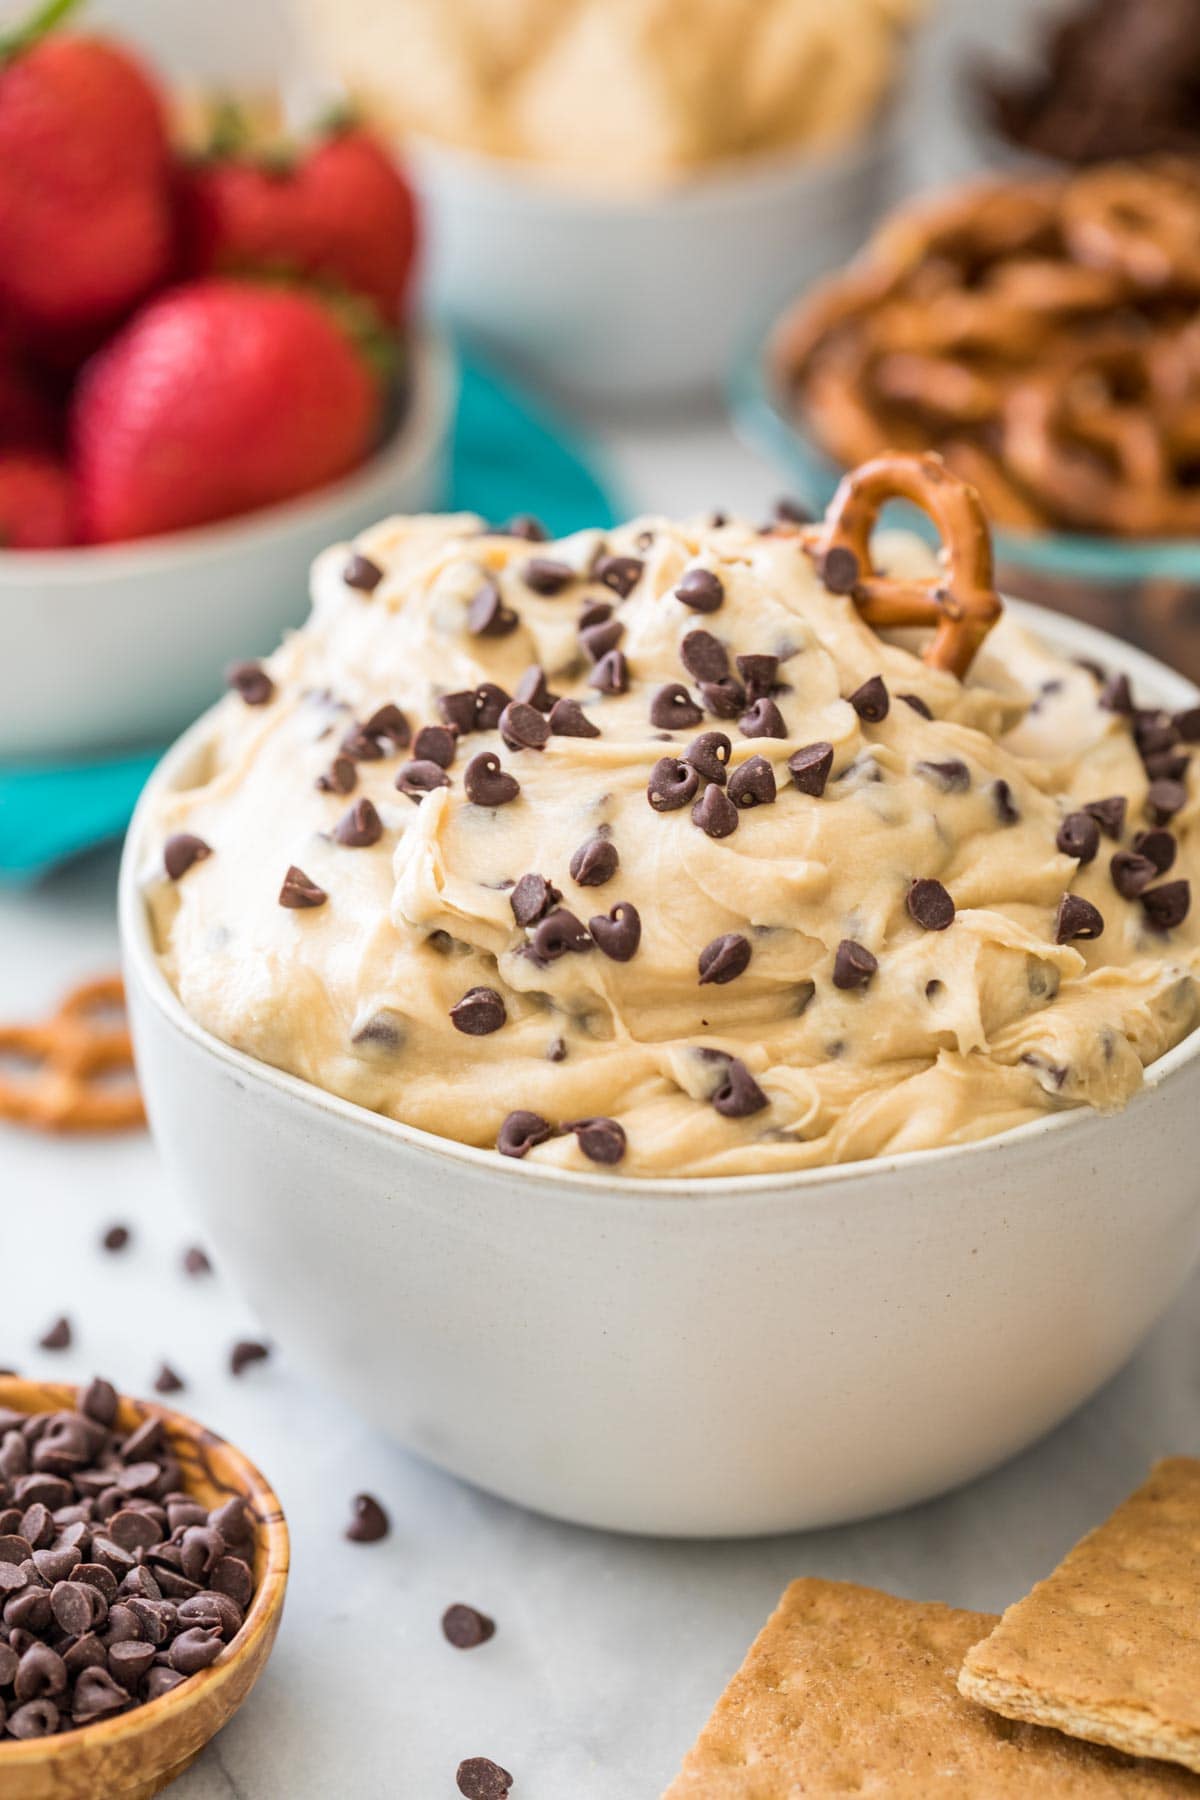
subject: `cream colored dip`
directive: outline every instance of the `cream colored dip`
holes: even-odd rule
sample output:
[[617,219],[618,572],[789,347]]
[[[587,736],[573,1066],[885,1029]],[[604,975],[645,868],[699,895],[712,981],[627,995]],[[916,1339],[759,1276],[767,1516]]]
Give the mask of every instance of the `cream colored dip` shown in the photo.
[[[193,833],[212,850],[172,881],[157,862],[144,872],[164,967],[189,1013],[229,1044],[350,1100],[456,1141],[493,1147],[507,1114],[528,1110],[553,1125],[599,1117],[617,1120],[627,1138],[622,1174],[732,1175],[796,1169],[981,1138],[1066,1106],[1121,1107],[1153,1061],[1196,1024],[1197,910],[1169,932],[1152,928],[1143,901],[1118,894],[1109,863],[1146,825],[1147,778],[1126,718],[1102,707],[1097,677],[1036,643],[1008,618],[993,633],[964,685],[863,625],[851,601],[826,593],[796,535],[765,535],[747,525],[647,520],[546,545],[483,532],[473,517],[392,519],[352,547],[384,573],[370,593],[343,581],[351,547],[330,549],[315,566],[313,616],[266,664],[275,691],[260,705],[231,693],[215,712],[204,778],[162,805],[158,841]],[[494,728],[459,741],[446,785],[413,802],[394,783],[413,751],[381,737],[349,794],[317,790],[348,732],[389,701],[417,728],[439,721],[438,697],[495,682],[510,693],[535,662],[555,693],[576,698],[600,736],[550,735],[543,748],[509,748]],[[774,654],[784,738],[743,736],[737,720],[710,716],[667,737],[648,718],[657,687],[678,680],[698,699],[680,647],[695,630],[711,632],[730,654]],[[692,820],[692,804],[660,813],[646,799],[652,767],[714,729],[731,739],[730,776],[756,755],[771,764],[777,798],[739,812],[731,835],[712,838]],[[547,877],[582,924],[624,902],[640,915],[640,944],[625,962],[593,946],[540,960],[512,911],[511,885],[530,872]],[[611,604],[630,681],[626,694],[597,693],[577,632],[580,611],[593,602]],[[1086,803],[1121,795],[1126,824],[1085,866],[1055,847],[1062,818]],[[485,750],[521,784],[512,803],[490,807],[467,799],[464,771]],[[700,952],[725,933],[745,938],[750,960],[732,980],[700,984]],[[499,995],[505,1022],[484,1036],[458,1029],[450,1010],[477,986]],[[956,913],[947,929],[923,929],[908,908],[912,882],[934,879],[950,893]],[[616,848],[620,865],[603,886],[581,886],[569,874],[573,854],[597,835]],[[1103,935],[1057,943],[1055,918],[1068,891],[1100,909]],[[796,751],[823,739],[834,753],[823,794],[800,792],[787,767]],[[1168,827],[1179,840],[1175,865],[1151,884],[1196,877],[1196,803],[1192,796]],[[488,580],[518,621],[507,635],[472,635],[468,609]],[[339,821],[363,797],[378,809],[380,840],[355,848],[333,836]],[[835,961],[843,939],[862,945],[878,962],[867,986],[836,986]],[[673,591],[694,570],[716,574],[724,597],[713,612],[694,612]],[[530,1162],[594,1169],[569,1131],[530,1149]],[[730,1083],[730,1056],[741,1062],[758,1110],[731,1117],[712,1102]],[[293,864],[328,897],[308,910],[280,905],[281,882]],[[862,720],[847,697],[878,674],[891,699],[882,722]],[[594,573],[602,555],[636,559],[635,581],[624,598]],[[566,565],[569,574],[557,592],[535,592],[525,578],[530,562]],[[891,569],[921,566],[927,552],[893,535],[881,555]]]

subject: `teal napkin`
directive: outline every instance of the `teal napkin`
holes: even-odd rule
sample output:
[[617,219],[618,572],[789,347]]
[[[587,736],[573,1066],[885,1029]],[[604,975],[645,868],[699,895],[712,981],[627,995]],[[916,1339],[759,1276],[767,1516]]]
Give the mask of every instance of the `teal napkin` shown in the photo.
[[[609,527],[616,518],[610,492],[594,465],[594,454],[565,420],[501,378],[473,355],[460,353],[460,383],[446,509],[474,511],[496,523],[523,512],[536,514],[556,537],[587,526]],[[25,765],[0,763],[0,885],[31,882],[78,853],[122,835],[138,795],[160,752],[156,751]]]

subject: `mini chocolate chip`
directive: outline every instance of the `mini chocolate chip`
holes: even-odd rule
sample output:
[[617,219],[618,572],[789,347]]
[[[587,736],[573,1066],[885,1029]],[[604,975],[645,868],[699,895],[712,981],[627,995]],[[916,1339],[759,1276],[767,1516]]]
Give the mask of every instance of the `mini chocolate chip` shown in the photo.
[[890,698],[887,689],[880,675],[875,675],[860,685],[847,699],[859,717],[866,723],[877,724],[887,717],[890,706]]
[[918,694],[908,692],[898,694],[898,698],[904,702],[924,719],[932,721],[934,716],[928,705]]
[[1081,866],[1091,862],[1098,853],[1100,841],[1100,825],[1087,811],[1078,811],[1067,815],[1061,822],[1056,837],[1056,847],[1060,852],[1077,860]]
[[1153,780],[1164,779],[1177,782],[1183,782],[1190,766],[1190,755],[1185,752],[1164,751],[1148,755],[1143,759],[1147,775]]
[[185,1385],[182,1379],[168,1363],[162,1362],[153,1382],[155,1391],[161,1394],[168,1394],[181,1391]]
[[775,518],[783,522],[801,525],[812,523],[814,515],[804,504],[789,496],[781,496],[774,502],[773,511]]
[[1161,828],[1135,832],[1132,842],[1133,851],[1151,862],[1158,874],[1165,874],[1174,864],[1177,848],[1176,840],[1172,833]]
[[994,809],[1001,825],[1010,826],[1019,822],[1021,816],[1013,798],[1010,784],[1005,779],[997,779],[992,785],[990,790]]
[[504,535],[528,542],[545,542],[548,538],[549,534],[546,528],[536,517],[526,514],[515,515],[504,525],[497,528],[498,535]]
[[772,765],[762,756],[755,754],[729,776],[728,796],[738,808],[746,809],[773,802],[776,798],[776,782]]
[[1130,684],[1127,675],[1119,674],[1111,677],[1106,681],[1098,698],[1098,703],[1101,708],[1122,715],[1131,715],[1134,709]]
[[519,620],[515,611],[504,604],[499,588],[493,581],[487,581],[478,591],[470,603],[467,614],[467,629],[475,637],[496,638],[508,635],[518,627]]
[[212,1267],[211,1261],[204,1249],[199,1246],[190,1246],[185,1250],[182,1260],[182,1265],[185,1273],[192,1277],[207,1275],[211,1273]]
[[556,907],[534,926],[529,948],[533,960],[543,966],[570,952],[578,953],[590,950],[593,944],[583,924],[568,908]]
[[1102,934],[1104,927],[1103,917],[1095,906],[1081,896],[1068,892],[1062,896],[1055,916],[1055,942],[1061,944],[1077,939],[1090,940],[1098,938]]
[[629,684],[628,666],[624,655],[619,649],[612,649],[599,659],[588,680],[588,685],[603,693],[617,695],[627,692]]
[[385,702],[375,709],[361,727],[362,731],[367,737],[376,740],[385,739],[398,749],[406,747],[410,742],[411,730],[408,719],[401,709],[394,702]]
[[788,759],[787,766],[796,787],[803,793],[812,797],[821,797],[825,790],[833,762],[834,752],[832,745],[823,741],[817,741],[798,750]]
[[530,1149],[546,1141],[554,1135],[552,1126],[542,1116],[530,1111],[518,1110],[509,1113],[503,1122],[497,1140],[497,1149],[501,1154],[516,1158],[523,1158]]
[[576,700],[564,697],[555,701],[548,716],[552,734],[579,738],[598,738],[601,734],[600,729],[586,714]]
[[1084,804],[1083,811],[1095,820],[1101,831],[1108,837],[1115,840],[1119,838],[1124,827],[1127,805],[1125,797],[1119,795],[1104,798]]
[[906,899],[907,910],[916,923],[926,930],[942,931],[948,928],[955,918],[955,906],[951,896],[943,884],[933,878],[921,878],[913,881],[909,888]]
[[105,1667],[91,1666],[83,1669],[77,1680],[72,1701],[72,1722],[77,1725],[84,1725],[114,1714],[131,1704],[130,1694],[113,1679]]
[[713,940],[702,950],[698,959],[699,985],[715,984],[724,985],[741,975],[749,965],[752,953],[749,940],[740,934],[726,933]]
[[507,804],[516,799],[521,789],[517,779],[502,769],[498,758],[493,752],[481,752],[470,760],[464,774],[464,788],[469,801],[482,806],[495,807]]
[[1187,802],[1187,789],[1180,781],[1165,778],[1160,778],[1150,782],[1146,798],[1146,813],[1155,824],[1164,824],[1182,810]]
[[383,571],[378,565],[361,553],[353,553],[343,567],[343,581],[347,586],[366,593],[373,592],[383,578]]
[[204,860],[212,854],[211,847],[202,839],[192,834],[180,833],[168,837],[163,848],[163,861],[166,874],[171,881],[178,881],[195,864]]
[[495,683],[484,682],[475,691],[475,729],[482,731],[491,730],[497,727],[501,714],[511,698],[507,692]]
[[720,1115],[730,1118],[748,1117],[765,1108],[769,1103],[766,1095],[754,1079],[742,1059],[730,1058],[726,1065],[724,1078],[710,1096],[711,1103]]
[[735,659],[738,671],[744,684],[748,700],[752,703],[769,696],[776,685],[779,660],[778,656],[766,653],[737,654]]
[[221,1652],[223,1645],[222,1635],[218,1627],[192,1627],[177,1635],[167,1653],[169,1665],[182,1675],[189,1676],[210,1665]]
[[600,582],[623,599],[631,594],[642,574],[644,565],[640,559],[625,555],[606,554],[597,558],[592,569],[592,577]]
[[131,1234],[129,1228],[122,1224],[115,1224],[106,1230],[101,1240],[104,1250],[111,1253],[118,1253],[126,1248],[130,1240]]
[[684,758],[705,780],[724,786],[727,779],[727,770],[732,748],[730,739],[722,732],[710,731],[700,735],[685,751]]
[[714,680],[703,680],[698,683],[707,710],[717,717],[727,719],[736,718],[742,711],[746,703],[745,691],[741,683],[731,673]]
[[444,769],[449,769],[453,762],[457,747],[457,738],[455,733],[444,725],[425,725],[417,732],[413,747],[413,760],[433,762]]
[[565,1128],[574,1133],[580,1150],[589,1160],[605,1165],[614,1165],[623,1159],[627,1145],[626,1135],[620,1123],[606,1117],[595,1117],[572,1122]]
[[738,827],[739,819],[737,807],[718,784],[710,784],[705,789],[701,797],[693,806],[691,812],[691,821],[711,838],[722,839],[731,835]]
[[536,708],[541,713],[549,713],[557,697],[549,690],[545,671],[540,664],[534,664],[524,671],[514,690],[514,700]]
[[458,690],[438,697],[436,703],[437,709],[445,725],[462,737],[476,729],[476,690]]
[[729,659],[725,648],[713,634],[701,628],[696,628],[685,635],[680,646],[680,658],[687,672],[698,681],[719,681],[729,674]]
[[629,962],[637,951],[641,937],[641,921],[637,910],[631,903],[620,902],[611,909],[607,916],[599,914],[590,920],[588,928],[592,938],[603,953],[611,959],[620,962]]
[[340,750],[349,758],[356,762],[383,760],[385,753],[379,738],[370,734],[362,726],[356,725],[342,738]]
[[450,1009],[449,1016],[456,1029],[468,1036],[486,1036],[500,1029],[508,1020],[504,1001],[499,993],[485,986],[470,988]]
[[383,824],[377,810],[370,799],[364,797],[356,802],[337,824],[333,834],[336,841],[345,847],[370,847],[379,842],[383,834]]
[[914,772],[946,794],[967,792],[971,787],[970,768],[960,759],[950,759],[945,761],[919,761],[914,764]]
[[513,700],[502,712],[499,721],[500,733],[507,747],[514,751],[543,748],[552,733],[548,719],[534,707],[526,703]]
[[878,968],[877,959],[866,947],[854,940],[846,938],[840,942],[835,955],[832,979],[835,987],[846,991],[864,988],[870,983]]
[[516,923],[522,927],[529,927],[535,924],[560,902],[562,897],[561,891],[546,878],[534,871],[523,875],[516,883],[510,892],[510,904]]
[[562,1037],[556,1037],[548,1044],[545,1054],[547,1060],[556,1063],[566,1060],[568,1053],[567,1045]]
[[724,599],[724,587],[718,576],[705,568],[695,568],[686,572],[674,590],[675,597],[692,610],[703,613],[710,613],[720,609]]
[[513,1775],[487,1757],[471,1757],[460,1762],[456,1774],[456,1783],[465,1800],[505,1800],[513,1785]]
[[756,700],[738,719],[738,726],[743,735],[750,738],[766,737],[780,739],[788,735],[785,723],[775,702],[766,696]]
[[278,897],[278,904],[289,909],[311,909],[325,905],[329,894],[309,878],[297,865],[291,865],[286,872]]
[[57,1319],[39,1340],[40,1347],[46,1350],[57,1351],[69,1348],[73,1340],[72,1328],[69,1320],[65,1315]]
[[1189,743],[1200,743],[1200,707],[1194,707],[1172,714],[1172,724],[1180,739]]
[[442,1617],[441,1625],[444,1636],[450,1644],[459,1649],[468,1649],[477,1647],[487,1641],[494,1635],[495,1627],[493,1620],[473,1607],[463,1604],[454,1604],[447,1608]]
[[700,776],[695,768],[677,758],[663,757],[656,762],[651,772],[647,787],[647,796],[651,807],[660,812],[679,809],[693,799],[700,785]]
[[1190,907],[1190,885],[1186,879],[1178,879],[1144,890],[1139,897],[1148,922],[1157,929],[1167,931],[1181,924],[1187,915]]
[[275,690],[273,681],[260,663],[252,660],[232,663],[225,671],[226,685],[233,691],[237,692],[248,706],[257,706],[266,704],[273,698]]
[[585,841],[573,854],[569,867],[571,877],[577,884],[587,887],[602,886],[615,875],[619,865],[619,853],[611,840],[596,836]]
[[568,565],[558,560],[542,557],[528,559],[521,567],[520,574],[524,584],[534,592],[547,597],[557,595],[571,582],[576,579],[575,571]]
[[859,561],[854,552],[845,546],[833,545],[820,558],[818,567],[822,581],[829,592],[840,595],[851,595],[860,580]]
[[411,760],[402,765],[397,773],[394,785],[402,793],[419,804],[428,793],[449,786],[449,778],[444,768],[434,760]]
[[338,754],[328,769],[317,778],[315,785],[319,791],[346,794],[354,790],[358,778],[356,765],[349,756]]
[[577,628],[580,634],[593,627],[601,624],[613,617],[614,609],[613,604],[607,601],[594,598],[590,598],[585,600],[580,610],[577,621]]
[[352,1518],[343,1535],[350,1541],[357,1543],[375,1543],[387,1537],[390,1530],[390,1522],[386,1512],[377,1499],[367,1493],[360,1493],[354,1497],[352,1505]]
[[695,703],[688,691],[681,683],[671,682],[659,686],[652,697],[649,716],[651,724],[659,729],[676,730],[687,729],[701,722],[703,715],[702,709]]
[[1133,716],[1133,734],[1139,753],[1144,760],[1164,751],[1174,748],[1177,742],[1177,735],[1173,725],[1166,714],[1154,709],[1137,709]]
[[596,664],[618,645],[625,633],[625,626],[614,617],[582,627],[579,634],[581,644],[591,661]]
[[240,1340],[234,1344],[230,1352],[229,1365],[231,1374],[238,1377],[252,1364],[268,1359],[270,1355],[270,1347],[262,1342],[251,1340]]

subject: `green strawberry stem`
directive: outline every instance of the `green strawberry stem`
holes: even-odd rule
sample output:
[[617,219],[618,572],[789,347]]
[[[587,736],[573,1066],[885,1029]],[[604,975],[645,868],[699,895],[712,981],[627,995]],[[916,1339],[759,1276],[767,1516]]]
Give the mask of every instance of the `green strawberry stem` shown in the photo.
[[0,33],[0,61],[8,60],[30,48],[55,29],[81,4],[81,0],[44,0],[22,24],[6,32]]

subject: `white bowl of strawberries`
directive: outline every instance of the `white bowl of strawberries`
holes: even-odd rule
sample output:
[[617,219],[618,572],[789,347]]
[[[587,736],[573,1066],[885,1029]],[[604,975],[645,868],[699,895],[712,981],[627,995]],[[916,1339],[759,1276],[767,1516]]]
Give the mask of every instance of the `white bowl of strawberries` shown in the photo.
[[165,97],[123,47],[43,26],[62,9],[50,0],[40,17],[0,41],[0,758],[73,754],[147,743],[170,734],[217,693],[228,661],[265,650],[306,613],[308,565],[320,549],[392,510],[421,511],[439,500],[455,396],[452,362],[441,343],[406,324],[416,238],[412,193],[387,152],[366,132],[347,124],[282,158],[246,146],[186,159],[171,146]]

